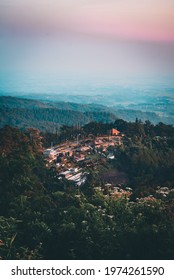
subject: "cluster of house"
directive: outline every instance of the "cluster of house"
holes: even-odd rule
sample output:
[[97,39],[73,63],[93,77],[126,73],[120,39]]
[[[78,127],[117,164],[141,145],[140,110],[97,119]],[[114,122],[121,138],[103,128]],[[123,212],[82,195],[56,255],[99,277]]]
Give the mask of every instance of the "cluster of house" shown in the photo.
[[113,153],[107,148],[111,147],[120,146],[122,143],[122,136],[118,130],[114,129],[113,128],[112,135],[108,136],[92,137],[88,137],[77,142],[73,141],[69,141],[62,144],[58,146],[55,146],[49,149],[46,149],[43,153],[48,162],[55,164],[58,174],[58,179],[65,178],[71,180],[75,182],[78,187],[85,182],[87,176],[86,167],[95,167],[98,163],[96,154],[100,155],[100,157],[104,157],[111,160],[115,157]]
[[60,173],[59,174],[58,180],[59,179],[66,178],[67,180],[74,181],[78,187],[79,186],[83,184],[84,183],[85,183],[87,176],[88,172],[82,172],[84,171],[80,168],[76,168],[78,167],[74,168],[70,168],[67,170]]

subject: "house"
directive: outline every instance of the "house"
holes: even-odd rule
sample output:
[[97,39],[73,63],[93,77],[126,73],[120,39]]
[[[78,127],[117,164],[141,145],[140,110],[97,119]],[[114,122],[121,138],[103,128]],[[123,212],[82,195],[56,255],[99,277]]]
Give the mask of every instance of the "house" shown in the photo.
[[55,158],[57,153],[56,152],[55,150],[51,149],[46,149],[43,153],[43,155],[47,158],[54,159]]
[[112,128],[111,131],[111,135],[114,136],[118,136],[120,133],[120,131],[116,129]]
[[107,157],[107,158],[113,160],[111,159],[115,159],[115,157],[111,152]]

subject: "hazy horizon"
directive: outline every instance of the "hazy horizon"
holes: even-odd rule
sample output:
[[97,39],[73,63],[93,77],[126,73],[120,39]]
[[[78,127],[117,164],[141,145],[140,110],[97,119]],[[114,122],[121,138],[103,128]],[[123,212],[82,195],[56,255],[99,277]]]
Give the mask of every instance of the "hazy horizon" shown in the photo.
[[156,88],[173,87],[174,67],[174,3],[169,0],[144,0],[140,1],[136,0],[129,1],[97,0],[90,1],[80,0],[64,1],[56,0],[29,0],[22,1],[18,0],[2,0],[0,4],[0,92],[19,93],[46,93],[61,94],[67,91],[71,94],[71,88],[82,88],[81,94],[87,94],[88,88],[98,88],[108,86],[123,86],[132,87],[158,85]]

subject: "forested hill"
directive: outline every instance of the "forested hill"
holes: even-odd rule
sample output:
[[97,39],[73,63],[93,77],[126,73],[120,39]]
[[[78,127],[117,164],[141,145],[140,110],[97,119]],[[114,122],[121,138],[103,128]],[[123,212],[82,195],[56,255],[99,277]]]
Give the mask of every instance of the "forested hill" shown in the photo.
[[16,126],[20,128],[30,127],[34,127],[39,129],[43,131],[48,131],[53,132],[61,126],[64,125],[83,125],[92,121],[103,122],[113,122],[117,119],[123,119],[129,121],[133,121],[137,118],[143,120],[141,121],[149,120],[153,123],[157,123],[163,121],[156,113],[150,112],[145,112],[134,110],[115,109],[105,106],[98,104],[80,104],[69,102],[59,102],[43,101],[28,99],[6,96],[0,96],[0,112],[1,116],[0,123],[0,127],[3,127],[5,125],[9,125]]
[[107,111],[108,113],[108,108],[105,106],[98,104],[79,104],[71,102],[61,102],[42,101],[31,99],[22,98],[7,96],[0,96],[0,108],[4,107],[11,108],[55,108],[65,110],[70,110],[83,112],[94,111]]
[[[45,140],[43,133],[43,138],[38,135],[30,138],[30,132],[22,132],[17,128],[6,126],[0,129],[0,240],[0,259],[7,260],[93,260],[174,260],[174,254],[174,163],[174,154],[173,127],[162,124],[155,126],[148,122],[144,124],[140,122],[128,123],[117,119],[117,127],[125,133],[125,139],[120,147],[112,152],[116,154],[114,160],[100,160],[97,170],[93,167],[84,185],[78,187],[71,181],[65,179],[59,180],[56,168],[46,165],[41,151],[40,140]],[[129,178],[130,185],[118,184],[118,177],[114,177],[112,188],[107,187],[103,180],[103,171],[110,175],[112,170],[126,172]],[[88,129],[98,126],[98,131],[108,128],[108,124],[100,125],[95,123],[83,128],[88,135]]]
[[5,125],[10,125],[20,127],[18,128],[35,127],[43,131],[45,130],[49,131],[54,132],[55,129],[59,129],[60,126],[65,125],[83,125],[92,121],[112,122],[116,120],[116,117],[113,113],[107,112],[105,106],[95,105],[81,105],[70,103],[62,103],[64,102],[56,103],[49,103],[37,101],[27,99],[8,97],[0,97],[0,101],[1,127]]
[[0,96],[0,108],[5,108],[3,107],[10,108],[41,108],[45,108],[54,107],[53,105],[40,101],[36,100],[20,98],[8,96]]

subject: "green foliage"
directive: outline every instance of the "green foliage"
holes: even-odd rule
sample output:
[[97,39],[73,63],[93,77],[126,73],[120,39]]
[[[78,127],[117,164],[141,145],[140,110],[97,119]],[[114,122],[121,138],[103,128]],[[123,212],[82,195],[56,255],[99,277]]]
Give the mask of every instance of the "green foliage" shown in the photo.
[[[173,192],[171,188],[166,189],[156,188],[158,182],[172,186],[173,178],[173,141],[172,128],[164,125],[153,126],[149,123],[143,124],[137,120],[129,130],[129,124],[120,121],[119,125],[124,127],[130,137],[125,137],[124,145],[116,151],[116,159],[113,165],[117,168],[124,169],[128,174],[135,190],[131,199],[122,196],[118,198],[103,192],[98,189],[102,184],[95,175],[91,174],[85,184],[79,189],[65,180],[57,180],[54,169],[48,170],[45,166],[38,143],[31,138],[29,132],[25,134],[15,128],[7,126],[0,130],[0,162],[1,166],[0,173],[1,182],[0,187],[0,255],[2,259],[174,259],[174,243],[173,239],[174,229],[174,203]],[[98,126],[100,131],[107,129],[108,125],[92,123],[86,127],[86,134],[89,128]],[[161,136],[156,138],[160,126]]]
[[10,125],[18,127],[24,130],[28,127],[34,127],[39,129],[44,132],[55,133],[59,130],[62,125],[71,126],[79,125],[83,125],[89,122],[93,121],[97,121],[108,122],[115,121],[116,117],[113,113],[110,113],[107,107],[102,106],[93,104],[85,105],[77,104],[73,103],[59,102],[49,102],[43,102],[34,100],[2,96],[0,99],[0,104],[1,126],[2,127],[5,125]]

